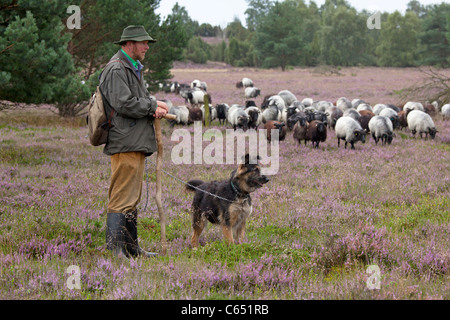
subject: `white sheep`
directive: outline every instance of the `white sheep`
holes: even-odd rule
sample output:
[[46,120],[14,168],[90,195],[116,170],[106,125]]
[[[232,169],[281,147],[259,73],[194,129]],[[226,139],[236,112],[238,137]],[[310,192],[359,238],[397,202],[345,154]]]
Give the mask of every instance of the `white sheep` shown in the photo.
[[371,133],[376,143],[381,139],[383,145],[387,143],[391,144],[393,137],[393,125],[391,121],[388,117],[382,116],[375,116],[370,119],[368,126]]
[[263,111],[262,118],[262,122],[265,123],[269,121],[280,121],[283,111],[279,111],[281,110],[275,105],[271,105]]
[[352,109],[353,107],[352,103],[345,97],[341,97],[337,100],[336,105],[336,106],[344,112],[349,109]]
[[344,117],[351,117],[359,122],[359,121],[361,117],[360,113],[355,109],[347,109],[343,114]]
[[361,125],[357,121],[350,117],[341,117],[337,120],[335,128],[336,136],[338,140],[338,148],[340,145],[340,139],[345,140],[345,147],[346,149],[349,142],[351,145],[351,149],[355,149],[354,144],[358,141],[362,141],[362,143],[365,143],[366,132],[362,129]]
[[384,109],[388,108],[389,107],[385,104],[376,104],[373,108],[373,113],[376,115],[380,115],[380,112]]
[[237,128],[241,128],[245,131],[246,131],[248,127],[249,117],[247,113],[245,112],[244,107],[236,104],[233,104],[228,111],[228,115],[227,120],[233,127],[235,131]]
[[245,96],[247,99],[254,98],[255,98],[261,94],[261,90],[259,88],[253,87],[249,87],[245,88]]
[[358,112],[362,110],[367,110],[373,112],[373,109],[369,104],[363,103],[359,105],[358,106],[356,110],[358,111]]
[[413,110],[407,114],[407,119],[408,127],[414,137],[417,131],[422,139],[422,133],[426,133],[426,140],[429,134],[433,140],[437,132],[435,125],[430,115],[422,111],[418,110]]
[[403,110],[417,110],[425,112],[425,109],[422,103],[418,102],[410,101],[404,105]]
[[254,85],[253,81],[251,79],[244,77],[242,80],[237,83],[236,82],[236,87],[239,88],[244,88],[253,87]]
[[269,106],[276,106],[279,110],[281,113],[285,107],[286,109],[286,104],[284,100],[281,96],[277,95],[273,95],[275,96],[271,96],[268,100],[269,102]]
[[245,111],[249,117],[249,121],[248,125],[250,129],[251,128],[256,129],[262,122],[262,116],[261,111],[258,107],[252,106],[245,109]]
[[353,108],[357,109],[359,105],[363,104],[367,104],[366,102],[360,99],[353,99],[351,102],[351,103],[353,107]]
[[304,98],[302,101],[302,103],[305,107],[312,106],[314,102],[312,98]]
[[334,106],[330,101],[317,101],[310,104],[313,106],[319,111],[325,112],[329,112]]
[[187,98],[188,100],[192,106],[198,106],[205,103],[205,96],[209,97],[208,98],[208,102],[211,103],[212,103],[211,96],[203,91],[199,89],[189,92],[188,91]]
[[441,115],[442,113],[443,120],[450,119],[450,104],[446,104],[442,106],[441,111]]
[[174,106],[170,108],[168,113],[176,116],[176,120],[170,120],[173,122],[170,122],[170,123],[172,127],[176,124],[187,125],[188,123],[189,115],[189,111],[187,107],[183,105],[184,106]]
[[278,95],[279,96],[283,99],[285,106],[289,106],[293,104],[296,101],[298,101],[297,97],[290,91],[288,90],[283,90],[279,92]]
[[382,110],[379,115],[382,116],[389,118],[391,120],[393,127],[393,129],[396,129],[400,127],[400,123],[398,113],[394,110],[390,108],[386,108]]

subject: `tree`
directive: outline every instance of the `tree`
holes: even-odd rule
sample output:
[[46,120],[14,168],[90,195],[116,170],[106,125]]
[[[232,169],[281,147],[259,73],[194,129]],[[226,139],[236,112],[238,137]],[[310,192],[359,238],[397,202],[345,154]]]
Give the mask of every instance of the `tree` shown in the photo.
[[[11,1],[9,5],[1,7],[0,20],[7,23],[0,27],[0,98],[15,102],[36,103],[56,103],[68,95],[66,94],[74,89],[72,85],[76,82],[77,88],[81,83],[81,79],[77,72],[67,48],[70,38],[69,34],[64,33],[64,26],[61,20],[61,12],[66,12],[68,1],[49,1],[41,2],[29,0]],[[89,91],[80,87],[80,93],[81,99],[86,99]],[[70,77],[72,81],[70,83],[65,80]]]
[[325,4],[322,8],[322,20],[323,26],[320,32],[320,50],[321,54],[320,58],[321,62],[325,64],[350,66],[359,64],[365,47],[366,20],[353,8],[349,6],[347,2],[338,0],[333,1],[327,0]]
[[416,63],[416,53],[418,44],[417,40],[417,36],[420,26],[420,21],[416,14],[410,11],[403,16],[397,11],[389,15],[387,22],[383,24],[380,35],[380,44],[376,47],[376,52],[378,56],[378,61],[379,65],[384,66],[405,67],[414,66]]
[[293,1],[286,1],[281,3],[277,2],[270,9],[267,15],[259,18],[260,19],[255,32],[255,48],[257,51],[258,58],[261,62],[263,68],[280,67],[285,72],[287,65],[296,65],[301,58],[304,48],[304,44],[300,34],[299,26],[297,22],[296,8],[297,4]]
[[250,32],[254,32],[259,24],[260,19],[268,14],[273,5],[272,0],[247,0],[248,6],[247,10],[245,12],[246,17],[247,27]]
[[419,52],[421,57],[420,62],[422,64],[439,66],[444,68],[450,65],[449,56],[450,58],[450,48],[449,41],[445,35],[450,31],[450,4],[443,3],[439,5],[431,5],[428,10],[427,13],[423,19],[422,26],[422,30],[419,35],[419,38],[423,48]]
[[203,64],[207,63],[211,56],[210,47],[205,41],[203,41],[201,37],[195,36],[194,37],[190,39],[187,47],[185,55],[186,59],[190,60],[196,63]]

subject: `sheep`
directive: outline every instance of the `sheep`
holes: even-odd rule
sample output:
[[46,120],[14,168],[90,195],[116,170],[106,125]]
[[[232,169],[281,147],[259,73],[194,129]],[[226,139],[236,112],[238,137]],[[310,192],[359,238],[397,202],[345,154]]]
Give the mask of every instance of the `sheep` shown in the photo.
[[309,111],[304,112],[306,113],[308,122],[310,122],[314,120],[316,120],[324,122],[326,126],[328,123],[328,118],[327,118],[329,114],[324,112],[316,111],[313,112]]
[[237,128],[242,129],[247,132],[248,127],[249,117],[247,113],[245,111],[243,106],[235,105],[234,105],[229,109],[228,116],[228,121],[233,127],[235,131]]
[[170,108],[168,113],[176,116],[176,120],[169,120],[170,126],[172,127],[176,124],[188,125],[189,115],[189,111],[187,107],[185,106],[174,106]]
[[315,103],[314,102],[312,98],[304,98],[301,102],[304,106],[305,104],[305,107],[311,106]]
[[271,97],[275,96],[275,94],[270,94],[265,96],[261,105],[261,109],[264,110],[267,108],[268,108],[270,101]]
[[387,104],[387,107],[392,109],[398,113],[398,112],[402,110],[398,107],[392,104]]
[[382,110],[386,108],[387,108],[389,107],[385,104],[376,104],[373,108],[373,112],[375,115],[379,115]]
[[348,109],[344,112],[343,116],[346,116],[351,117],[356,120],[359,121],[361,116],[359,112],[355,109]]
[[178,94],[180,94],[180,90],[183,89],[185,90],[190,88],[191,87],[187,84],[185,84],[181,83],[181,84],[177,82],[173,82],[170,87],[170,92]]
[[340,97],[336,102],[336,106],[344,112],[349,109],[352,109],[353,107],[352,103],[346,98],[344,97]]
[[334,131],[335,127],[335,126],[338,119],[343,116],[343,111],[335,106],[333,106],[329,112],[328,122],[330,126]]
[[265,123],[269,121],[277,121],[281,120],[281,117],[282,113],[277,106],[273,105],[264,110],[262,114],[262,122]]
[[407,110],[403,110],[399,112],[398,111],[399,125],[399,129],[402,130],[404,128],[408,127],[407,118],[407,116],[410,111],[409,109]]
[[299,118],[297,122],[295,123],[293,131],[293,137],[300,145],[301,143],[301,141],[304,140],[305,146],[307,142],[306,138],[306,134],[309,123],[306,121],[306,118],[302,117],[303,118]]
[[304,114],[299,108],[294,105],[292,105],[287,108],[284,109],[282,113],[282,121],[286,123],[287,125],[288,130],[292,130],[295,123],[290,126],[289,123],[289,119],[294,115],[301,112],[303,114]]
[[253,87],[249,87],[245,88],[245,96],[247,99],[254,98],[255,98],[261,94],[261,90],[259,88]]
[[279,92],[278,95],[279,96],[284,100],[285,106],[289,106],[293,104],[296,101],[298,101],[297,97],[290,91],[288,90],[283,90]]
[[257,106],[254,100],[248,100],[246,101],[245,102],[245,108],[251,107],[255,106],[253,107],[257,107]]
[[367,133],[371,132],[370,131],[369,127],[369,123],[371,119],[374,116],[370,115],[362,115],[359,120],[359,122],[363,130]]
[[360,110],[359,112],[361,116],[360,115],[359,121],[362,128],[368,133],[370,132],[369,126],[368,125],[372,117],[376,115],[371,111],[369,110]]
[[262,123],[262,115],[260,110],[256,106],[253,106],[246,108],[245,111],[248,115],[249,119],[248,126],[250,129],[252,128],[256,130],[258,126]]
[[418,131],[421,139],[424,132],[426,135],[425,139],[428,139],[428,133],[433,140],[437,132],[435,125],[430,115],[422,111],[418,110],[413,110],[407,114],[407,119],[408,127],[414,137]]
[[312,143],[313,147],[318,148],[320,142],[325,142],[325,141],[327,137],[327,128],[326,124],[321,121],[315,120],[313,120],[308,124],[306,132],[306,140],[311,141],[312,141]]
[[278,129],[279,131],[279,141],[283,141],[285,139],[286,135],[286,129],[285,124],[284,122],[274,121],[269,121],[264,124],[264,129],[267,130],[267,140],[270,141],[272,140],[271,130]]
[[424,107],[424,111],[432,117],[434,117],[436,115],[436,111],[435,107],[431,104],[425,104]]
[[380,138],[384,146],[386,143],[391,144],[393,137],[393,125],[391,121],[388,117],[379,115],[371,118],[369,124],[369,128],[373,138],[377,145]]
[[298,121],[303,120],[307,122],[307,116],[304,112],[300,111],[291,115],[287,120],[287,129],[292,131],[295,125]]
[[338,149],[340,146],[340,139],[345,140],[345,149],[347,148],[347,144],[350,143],[351,145],[351,149],[355,149],[354,145],[358,140],[365,144],[365,139],[366,133],[361,126],[357,121],[350,117],[342,117],[337,120],[335,128],[336,136],[338,140]]
[[413,110],[417,110],[422,111],[424,112],[425,110],[422,104],[418,102],[409,101],[404,105],[403,110],[407,111],[406,110],[408,109],[412,111]]
[[398,115],[398,113],[394,110],[390,108],[386,108],[382,110],[379,115],[382,116],[389,118],[392,123],[393,127],[393,129],[396,129],[400,127],[400,123]]
[[325,112],[329,112],[334,106],[331,102],[327,101],[317,101],[315,102],[311,105],[316,107],[315,108],[319,111]]
[[206,82],[202,82],[198,80],[194,80],[193,82],[192,80],[190,87],[193,88],[199,88],[205,91],[207,91],[207,86]]
[[269,98],[269,106],[277,106],[280,112],[286,107],[286,104],[284,100],[281,96],[277,95],[275,95]]
[[228,104],[217,104],[216,106],[217,116],[218,121],[219,119],[219,124],[225,124],[226,120],[227,122],[227,117],[229,106]]
[[441,111],[441,115],[442,113],[443,120],[450,119],[450,104],[444,104],[446,105],[442,106]]
[[188,93],[187,96],[189,101],[192,106],[199,106],[200,104],[204,104],[205,96],[209,97],[208,98],[208,102],[212,104],[212,100],[210,95],[201,90],[195,90],[193,91]]
[[242,80],[236,83],[236,88],[244,88],[253,87],[254,85],[252,80],[244,77]]
[[363,104],[358,105],[358,107],[356,109],[358,112],[362,110],[367,110],[373,112],[373,108],[368,104],[363,103]]
[[194,87],[200,88],[201,84],[200,80],[193,80],[190,85],[191,88],[196,88]]
[[189,107],[188,109],[189,111],[188,124],[191,124],[197,121],[202,121],[203,119],[203,114],[202,110],[198,107]]
[[353,107],[353,108],[357,109],[359,105],[363,104],[367,104],[366,102],[360,99],[353,99],[351,102],[351,103]]

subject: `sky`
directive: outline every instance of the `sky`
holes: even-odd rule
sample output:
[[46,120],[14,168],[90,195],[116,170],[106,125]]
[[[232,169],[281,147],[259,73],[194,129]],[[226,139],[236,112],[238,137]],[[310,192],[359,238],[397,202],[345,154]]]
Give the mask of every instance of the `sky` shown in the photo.
[[[233,21],[237,16],[245,26],[245,12],[247,8],[247,0],[161,0],[160,7],[157,11],[163,18],[170,14],[174,5],[178,2],[179,5],[185,7],[192,20],[198,21],[200,24],[204,23],[208,23],[214,26],[218,25],[224,28],[228,23]],[[365,9],[371,12],[381,11],[382,12],[393,12],[397,10],[404,13],[410,0],[347,0],[348,3],[358,11]],[[422,5],[437,4],[448,1],[438,0],[418,0]],[[324,0],[314,0],[319,7],[326,2]],[[305,0],[305,3],[309,4],[309,0]]]

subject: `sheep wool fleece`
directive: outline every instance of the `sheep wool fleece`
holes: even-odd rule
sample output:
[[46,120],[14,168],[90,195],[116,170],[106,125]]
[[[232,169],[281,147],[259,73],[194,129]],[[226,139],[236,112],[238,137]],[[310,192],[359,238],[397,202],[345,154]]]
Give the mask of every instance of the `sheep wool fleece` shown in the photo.
[[111,182],[109,190],[109,195],[108,212],[113,213],[126,213],[135,210],[140,200],[142,191],[143,177],[145,166],[145,153],[141,152],[128,152],[124,153],[118,153],[111,156]]

